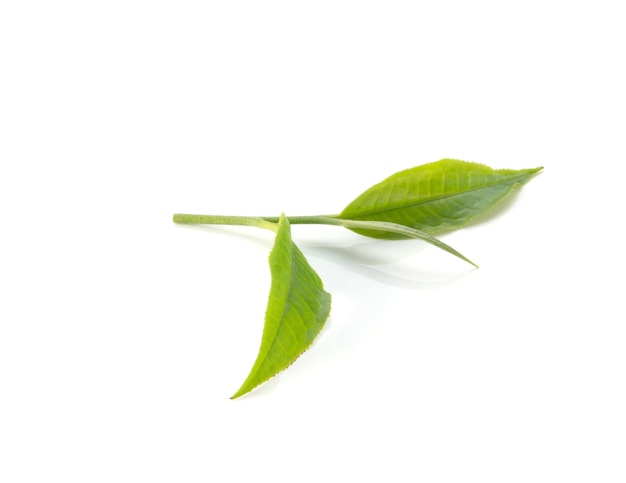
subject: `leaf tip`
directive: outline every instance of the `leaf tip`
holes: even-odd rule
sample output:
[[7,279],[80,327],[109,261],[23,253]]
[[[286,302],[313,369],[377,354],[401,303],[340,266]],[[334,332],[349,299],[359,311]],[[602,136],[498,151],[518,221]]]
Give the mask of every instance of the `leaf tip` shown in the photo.
[[229,399],[233,400],[237,399],[246,394],[250,392],[262,383],[263,382],[251,383],[250,382],[250,377],[248,377],[248,378],[242,385]]
[[252,386],[249,385],[245,383],[230,397],[230,400],[234,400],[239,398],[244,395],[252,391],[252,389],[256,388],[256,385]]

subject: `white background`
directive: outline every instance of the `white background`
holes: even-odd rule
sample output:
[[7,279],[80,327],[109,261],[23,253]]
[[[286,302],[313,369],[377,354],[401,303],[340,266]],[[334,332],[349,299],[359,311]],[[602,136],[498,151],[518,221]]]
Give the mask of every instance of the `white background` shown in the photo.
[[[7,482],[361,481],[488,482],[626,482],[626,374],[623,235],[626,96],[624,16],[617,1],[441,2],[353,1],[180,1],[36,2],[8,0],[0,5],[0,481]],[[336,213],[365,189],[398,170],[446,157],[477,161],[499,168],[546,167],[512,201],[486,220],[442,238],[481,266],[477,270],[422,242],[378,242],[332,227],[295,226],[292,235],[333,295],[333,312],[320,338],[292,367],[248,396],[230,401],[256,358],[270,280],[267,261],[272,233],[254,229],[174,226],[172,213],[259,215]]]

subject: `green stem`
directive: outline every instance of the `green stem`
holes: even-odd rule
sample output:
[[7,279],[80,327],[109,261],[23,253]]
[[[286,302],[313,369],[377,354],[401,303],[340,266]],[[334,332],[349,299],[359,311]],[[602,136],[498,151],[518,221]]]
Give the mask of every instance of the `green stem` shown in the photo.
[[[335,223],[331,220],[340,220],[335,217],[338,215],[320,215],[316,216],[287,216],[289,223],[293,225],[296,224],[317,224],[338,225],[342,225],[339,223]],[[274,223],[278,222],[279,217],[264,217],[260,217],[267,221],[274,222]]]
[[[423,240],[465,261],[478,268],[476,264],[456,250],[434,237],[423,232],[407,226],[390,222],[341,219],[332,216],[309,216],[287,217],[290,224],[320,224],[340,226],[350,229],[377,230],[400,234],[409,238],[415,238]],[[213,224],[255,226],[276,231],[279,217],[254,217],[232,216],[206,215],[175,214],[173,219],[174,223],[191,224]]]
[[277,231],[277,225],[278,219],[276,216],[275,221],[270,221],[264,218],[258,217],[229,216],[211,215],[178,214],[173,214],[173,222],[180,224],[208,224],[229,225],[252,226]]

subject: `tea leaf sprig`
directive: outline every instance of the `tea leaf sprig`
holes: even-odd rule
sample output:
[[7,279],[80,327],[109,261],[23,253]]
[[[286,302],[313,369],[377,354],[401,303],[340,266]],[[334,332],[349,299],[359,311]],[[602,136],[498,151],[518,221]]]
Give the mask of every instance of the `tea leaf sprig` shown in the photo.
[[340,226],[372,238],[393,240],[413,238],[425,241],[477,267],[475,263],[432,235],[460,228],[477,216],[487,211],[513,190],[524,184],[543,167],[516,170],[506,169],[494,169],[482,164],[451,159],[437,161],[398,172],[363,192],[336,215],[259,217],[175,214],[172,221],[183,224],[211,224],[252,226],[272,230],[277,234],[269,258],[272,279],[260,349],[253,367],[242,385],[231,398],[237,398],[249,392],[292,364],[312,343],[323,327],[330,313],[331,295],[325,291],[321,279],[292,240],[290,225],[295,224],[320,224]]

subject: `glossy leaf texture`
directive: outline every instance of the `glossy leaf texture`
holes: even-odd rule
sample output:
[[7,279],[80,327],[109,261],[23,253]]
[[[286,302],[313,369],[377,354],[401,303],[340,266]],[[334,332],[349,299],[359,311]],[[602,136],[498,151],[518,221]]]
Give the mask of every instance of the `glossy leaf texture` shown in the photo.
[[[342,219],[380,221],[389,222],[407,226],[431,235],[459,228],[475,217],[487,211],[514,189],[525,183],[542,168],[514,170],[510,169],[494,169],[482,164],[451,159],[443,159],[439,161],[422,165],[396,173],[368,189],[348,205],[336,218]],[[353,229],[357,233],[376,238],[389,239],[405,238],[403,235],[381,231]]]
[[283,214],[279,220],[275,241],[269,259],[272,281],[266,313],[261,345],[257,358],[247,378],[239,390],[233,395],[232,399],[242,396],[289,366],[308,348],[324,326],[330,312],[331,296],[324,290],[322,281],[309,264],[302,253],[292,241],[290,224]]

